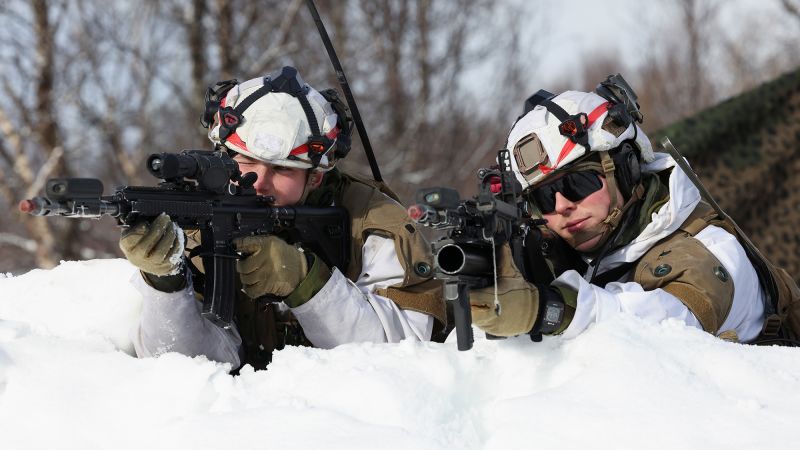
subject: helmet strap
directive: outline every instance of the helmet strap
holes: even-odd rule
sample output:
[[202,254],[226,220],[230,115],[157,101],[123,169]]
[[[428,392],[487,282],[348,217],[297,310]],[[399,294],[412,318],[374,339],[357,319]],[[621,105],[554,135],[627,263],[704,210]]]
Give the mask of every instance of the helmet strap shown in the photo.
[[[591,250],[599,248],[605,243],[617,228],[630,207],[643,197],[645,192],[644,187],[640,181],[634,188],[629,200],[619,207],[617,192],[617,184],[615,176],[615,166],[612,159],[607,151],[600,152],[602,170],[606,180],[606,185],[610,200],[609,213],[602,223],[606,225],[605,230],[601,233],[601,238]],[[594,238],[597,234],[582,241],[585,242]]]
[[618,190],[615,175],[615,164],[607,151],[601,151],[600,155],[602,171],[606,180],[606,188],[611,199],[609,216],[605,219],[603,223],[610,224],[615,227],[618,223],[622,211],[618,207],[618,200],[616,192]]

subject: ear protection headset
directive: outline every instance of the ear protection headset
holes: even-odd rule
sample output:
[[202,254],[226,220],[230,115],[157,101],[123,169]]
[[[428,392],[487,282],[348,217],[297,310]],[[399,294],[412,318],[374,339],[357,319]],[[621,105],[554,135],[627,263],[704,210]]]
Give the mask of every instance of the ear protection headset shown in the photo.
[[619,146],[609,152],[614,163],[615,168],[614,175],[618,186],[624,198],[627,202],[636,186],[641,182],[641,165],[639,152],[629,141],[625,141]]
[[336,147],[334,151],[334,155],[337,159],[346,157],[351,148],[351,138],[353,127],[353,120],[350,114],[349,109],[345,102],[340,99],[338,92],[331,88],[320,91],[320,93],[331,105],[337,116],[337,126],[340,132],[337,138]]
[[[596,87],[595,93],[612,103],[608,113],[611,119],[622,128],[626,128],[635,121],[641,123],[643,122],[643,115],[639,109],[638,98],[633,90],[620,74],[610,76]],[[635,145],[630,142],[635,142],[636,134],[632,139],[624,142],[615,149],[609,151],[615,166],[615,177],[626,201],[630,198],[634,188],[641,182],[641,156]],[[637,131],[636,126],[633,131]]]

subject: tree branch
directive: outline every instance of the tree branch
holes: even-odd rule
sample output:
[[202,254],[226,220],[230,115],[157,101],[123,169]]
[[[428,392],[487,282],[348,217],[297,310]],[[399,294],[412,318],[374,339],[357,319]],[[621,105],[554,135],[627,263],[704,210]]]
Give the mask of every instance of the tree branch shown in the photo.
[[12,233],[4,232],[0,232],[0,245],[5,244],[14,246],[22,249],[32,254],[36,252],[37,246],[36,241]]
[[34,196],[42,190],[46,181],[58,167],[64,152],[62,146],[56,146],[51,152],[47,160],[41,167],[36,175],[35,179],[29,185],[27,190],[25,191],[24,198],[29,198]]
[[6,140],[14,153],[13,158],[13,171],[22,179],[25,184],[30,184],[34,178],[28,159],[23,150],[21,135],[18,134],[14,125],[9,118],[2,106],[0,106],[0,131],[6,136]]

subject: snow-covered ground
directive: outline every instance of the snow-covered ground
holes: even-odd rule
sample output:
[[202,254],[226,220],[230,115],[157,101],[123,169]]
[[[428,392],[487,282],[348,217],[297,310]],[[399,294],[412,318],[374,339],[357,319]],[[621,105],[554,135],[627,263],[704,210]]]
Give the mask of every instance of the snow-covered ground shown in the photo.
[[135,271],[124,259],[67,262],[50,271],[35,270],[19,277],[0,277],[0,449],[32,449],[383,449],[723,449],[800,448],[796,432],[800,417],[800,348],[760,348],[731,344],[673,322],[650,324],[625,316],[594,326],[577,339],[547,338],[537,345],[524,338],[495,341],[478,340],[471,352],[458,352],[454,343],[351,344],[331,350],[291,348],[278,352],[268,371],[243,370],[239,377],[228,376],[229,366],[171,353],[156,359],[135,359],[128,336],[141,304],[128,280]]

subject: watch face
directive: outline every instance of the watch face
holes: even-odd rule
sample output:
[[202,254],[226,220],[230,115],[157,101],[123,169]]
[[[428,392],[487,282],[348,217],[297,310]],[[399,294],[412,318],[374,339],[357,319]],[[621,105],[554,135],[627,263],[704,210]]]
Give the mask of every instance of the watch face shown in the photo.
[[544,320],[545,322],[554,323],[554,324],[560,322],[562,310],[562,308],[550,305],[549,304],[545,311],[545,315]]

